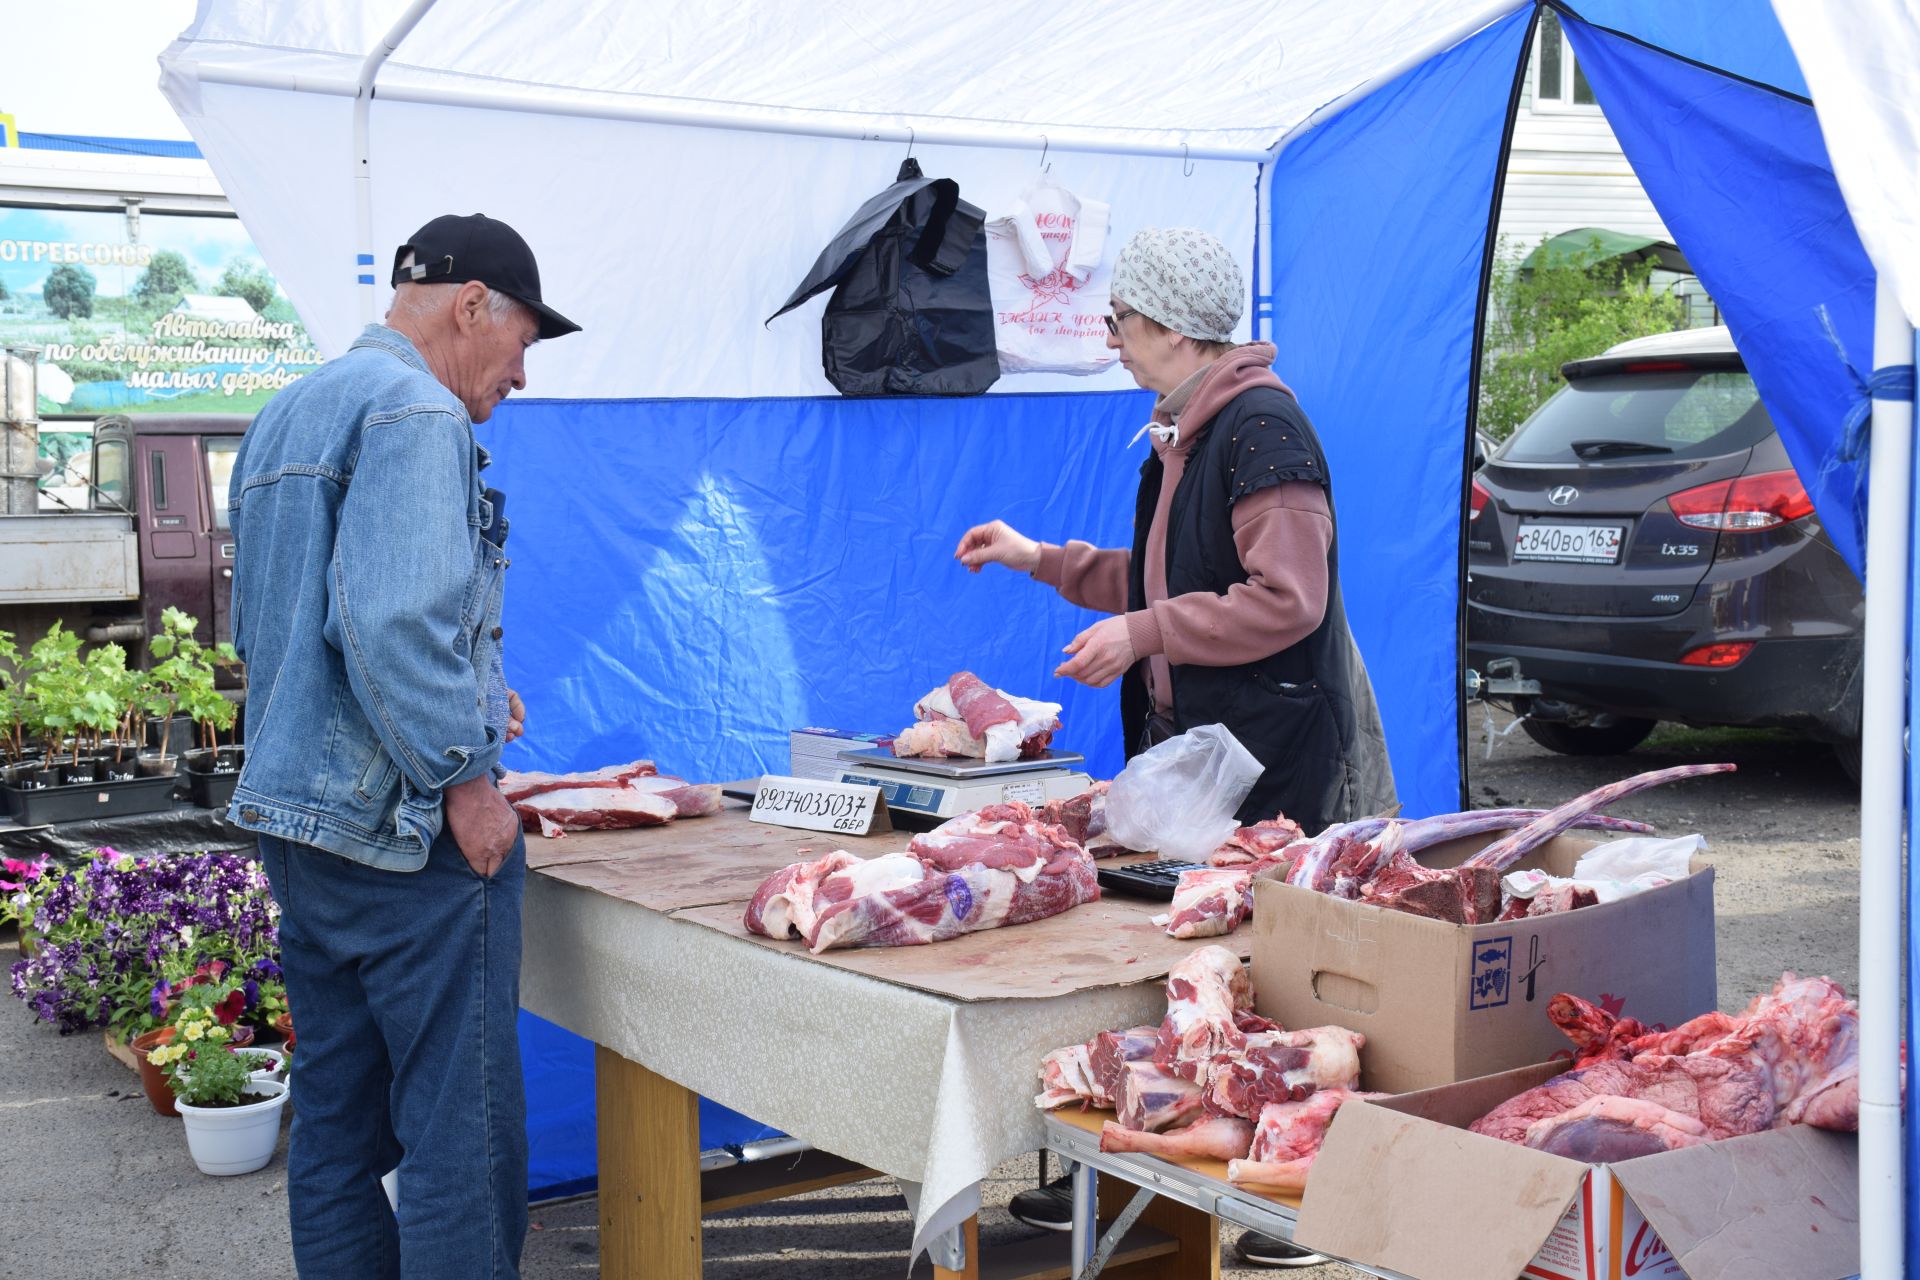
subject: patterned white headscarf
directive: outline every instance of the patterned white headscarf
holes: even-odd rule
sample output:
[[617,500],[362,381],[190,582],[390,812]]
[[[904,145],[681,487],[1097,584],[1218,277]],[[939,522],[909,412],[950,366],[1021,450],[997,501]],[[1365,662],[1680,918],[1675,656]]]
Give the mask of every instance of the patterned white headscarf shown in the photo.
[[1201,229],[1184,228],[1144,228],[1130,239],[1117,257],[1111,276],[1111,294],[1171,330],[1201,340],[1230,341],[1245,301],[1244,279],[1238,263],[1218,238]]

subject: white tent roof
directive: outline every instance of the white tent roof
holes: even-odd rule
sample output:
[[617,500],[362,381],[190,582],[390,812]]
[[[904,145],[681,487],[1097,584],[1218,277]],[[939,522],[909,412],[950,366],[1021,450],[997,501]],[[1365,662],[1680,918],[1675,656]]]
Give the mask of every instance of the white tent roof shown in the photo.
[[[1439,6],[1424,0],[1298,0],[1285,6],[1254,0],[1171,9],[1161,0],[1060,0],[1035,24],[1033,7],[992,0],[970,5],[910,6],[878,0],[749,0],[729,6],[601,1],[571,7],[563,24],[548,6],[437,0],[379,73],[379,95],[390,100],[447,102],[471,94],[508,95],[524,108],[540,103],[578,113],[642,110],[764,119],[769,113],[828,130],[905,126],[958,128],[1037,145],[1043,131],[1052,145],[1139,145],[1263,151],[1321,107],[1458,40],[1517,7],[1516,0],[1471,0]],[[205,0],[196,22],[164,59],[176,107],[195,82],[274,84],[352,96],[365,59],[401,21],[423,7],[419,0],[344,0],[323,5],[274,5],[255,0]]]

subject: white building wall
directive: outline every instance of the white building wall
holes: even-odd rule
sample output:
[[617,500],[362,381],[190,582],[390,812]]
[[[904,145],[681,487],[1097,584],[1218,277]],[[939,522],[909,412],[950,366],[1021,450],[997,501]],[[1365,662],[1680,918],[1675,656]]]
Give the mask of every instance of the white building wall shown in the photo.
[[1555,103],[1537,106],[1531,73],[1515,123],[1502,202],[1499,231],[1511,253],[1524,254],[1545,237],[1588,225],[1670,241],[1671,237],[1631,169],[1610,126],[1598,107]]

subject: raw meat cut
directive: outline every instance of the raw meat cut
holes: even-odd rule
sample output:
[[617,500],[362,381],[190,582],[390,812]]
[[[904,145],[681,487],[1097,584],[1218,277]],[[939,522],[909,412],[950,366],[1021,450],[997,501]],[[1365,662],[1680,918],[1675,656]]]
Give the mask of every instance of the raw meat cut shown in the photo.
[[1245,1046],[1245,1033],[1236,1022],[1236,1012],[1252,1010],[1252,982],[1242,961],[1231,951],[1216,944],[1202,947],[1171,968],[1167,981],[1168,1011],[1160,1029],[1154,1061],[1169,1071],[1198,1082],[1209,1061],[1216,1056]]
[[[1858,1011],[1837,985],[1824,978],[1803,979],[1787,972],[1771,992],[1755,998],[1740,1015],[1709,1013],[1670,1031],[1644,1031],[1634,1019],[1618,1018],[1565,992],[1549,1003],[1550,1016],[1576,1042],[1578,1067],[1508,1101],[1474,1123],[1473,1130],[1520,1144],[1551,1140],[1562,1147],[1642,1154],[1667,1148],[1687,1136],[1712,1140],[1800,1123],[1849,1132],[1858,1126]],[[1589,1100],[1604,1097],[1645,1102],[1653,1109],[1588,1106]]]
[[632,790],[621,784],[580,786],[543,791],[512,805],[527,830],[537,829],[550,836],[557,831],[616,829],[663,825],[674,820],[679,808],[673,799],[655,793]]
[[1568,1111],[1544,1118],[1529,1125],[1522,1142],[1532,1148],[1590,1163],[1610,1163],[1660,1151],[1696,1145],[1712,1138],[1703,1122],[1643,1099],[1603,1095],[1594,1097]]
[[1060,704],[1023,699],[989,687],[970,672],[960,672],[919,700],[914,707],[916,724],[896,735],[892,749],[897,757],[965,756],[997,763],[1038,756],[1047,749],[1053,732],[1058,731]]
[[1243,1049],[1216,1057],[1207,1070],[1203,1100],[1209,1112],[1253,1119],[1271,1103],[1302,1100],[1320,1089],[1357,1089],[1360,1075],[1359,1051],[1365,1046],[1366,1036],[1345,1028],[1328,1026],[1308,1029],[1248,1034]]
[[1373,879],[1362,887],[1361,900],[1383,907],[1450,923],[1473,924],[1495,920],[1500,913],[1501,873],[1493,867],[1467,866],[1449,869],[1427,868],[1416,862],[1404,849],[1389,859]]
[[1164,916],[1154,917],[1155,923],[1163,923],[1167,933],[1174,938],[1188,939],[1229,934],[1247,918],[1253,907],[1252,869],[1208,868],[1183,871],[1177,881],[1170,911]]
[[1505,894],[1506,905],[1497,918],[1502,922],[1561,913],[1598,904],[1598,892],[1591,887],[1567,883],[1546,886],[1529,898]]
[[1085,1106],[1110,1107],[1113,1103],[1112,1096],[1100,1088],[1092,1072],[1089,1059],[1089,1045],[1075,1045],[1053,1051],[1043,1058],[1040,1071],[1042,1091],[1035,1099],[1036,1106],[1042,1109],[1051,1109],[1076,1101]]
[[1305,1100],[1269,1104],[1261,1111],[1247,1158],[1229,1163],[1228,1176],[1231,1183],[1295,1195],[1304,1190],[1311,1163],[1317,1155],[1331,1121],[1340,1107],[1350,1100],[1380,1098],[1386,1094],[1360,1093],[1342,1087],[1319,1090]]
[[1127,1063],[1123,1066],[1114,1098],[1119,1123],[1123,1128],[1157,1133],[1175,1127],[1199,1116],[1202,1110],[1201,1087],[1192,1081],[1168,1071],[1151,1061]]
[[1304,833],[1296,823],[1282,815],[1240,828],[1209,856],[1208,862],[1215,867],[1230,867],[1271,861],[1283,850],[1304,838]]
[[718,784],[692,784],[676,777],[659,775],[653,761],[642,760],[576,774],[508,773],[499,786],[527,831],[538,830],[549,837],[572,831],[661,825],[676,818],[704,816],[719,812],[723,802]]
[[935,870],[951,871],[972,863],[1021,872],[1026,880],[1062,852],[1078,851],[1080,847],[1064,829],[1038,820],[1029,806],[1018,801],[994,805],[950,819],[932,830],[913,837],[908,850]]
[[804,937],[810,935],[817,913],[812,901],[821,881],[831,874],[859,861],[855,854],[843,850],[835,850],[816,860],[791,864],[772,875],[758,888],[745,913],[744,925],[749,931],[776,938],[794,935]]
[[1125,1030],[1102,1031],[1088,1046],[1093,1078],[1101,1091],[1111,1098],[1116,1090],[1122,1067],[1129,1061],[1151,1061],[1158,1044],[1158,1025],[1148,1025]]
[[1041,822],[1061,827],[1074,840],[1084,846],[1106,834],[1106,798],[1112,782],[1103,780],[1094,782],[1089,789],[1072,797],[1046,801],[1036,815]]
[[498,781],[499,790],[510,803],[547,791],[591,783],[618,783],[632,777],[649,776],[658,773],[652,760],[638,760],[624,764],[610,765],[596,770],[563,774],[540,772],[508,772]]
[[[978,821],[926,846],[865,861],[842,851],[844,861],[807,879],[823,862],[790,865],[767,879],[755,895],[797,897],[792,886],[808,880],[807,911],[788,909],[780,920],[750,904],[744,921],[747,929],[774,937],[801,936],[814,954],[836,947],[919,945],[989,928],[1025,923],[1059,913],[1100,896],[1092,859],[1063,835],[1011,813],[1001,818]],[[1025,812],[1025,805],[995,807]],[[915,847],[939,832],[916,838]]]
[[[1777,1112],[1766,1074],[1753,1063],[1703,1054],[1653,1056],[1637,1061],[1611,1060],[1560,1075],[1503,1103],[1469,1127],[1475,1132],[1522,1145],[1533,1124],[1575,1109],[1595,1097],[1606,1096],[1641,1099],[1703,1125],[1711,1137],[1722,1138],[1763,1131],[1772,1125]],[[1649,1144],[1647,1151],[1662,1149]]]
[[1230,1161],[1242,1158],[1247,1154],[1254,1134],[1254,1124],[1236,1117],[1211,1116],[1184,1127],[1160,1133],[1132,1130],[1113,1122],[1104,1123],[1100,1137],[1100,1150],[1104,1152],[1136,1152],[1177,1159],[1190,1158]]

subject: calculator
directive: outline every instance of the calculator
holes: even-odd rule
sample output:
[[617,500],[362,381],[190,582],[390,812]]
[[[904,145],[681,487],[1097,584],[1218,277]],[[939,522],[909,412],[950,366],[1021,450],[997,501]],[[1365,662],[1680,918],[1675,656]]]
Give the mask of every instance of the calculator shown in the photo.
[[1206,865],[1171,859],[1162,859],[1118,866],[1102,867],[1097,870],[1097,879],[1103,890],[1129,896],[1171,900],[1181,873],[1188,870],[1206,869]]

